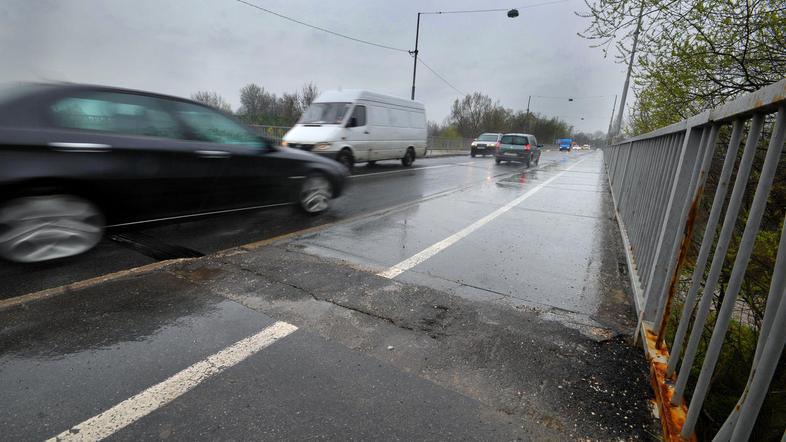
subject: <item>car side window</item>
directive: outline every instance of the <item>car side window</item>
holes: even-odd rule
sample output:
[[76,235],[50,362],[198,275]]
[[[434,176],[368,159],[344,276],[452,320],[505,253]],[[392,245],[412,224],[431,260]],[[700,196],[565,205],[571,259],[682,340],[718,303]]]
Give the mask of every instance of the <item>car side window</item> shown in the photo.
[[182,102],[174,102],[172,111],[181,119],[191,132],[191,138],[202,141],[225,144],[234,144],[255,147],[265,147],[260,139],[252,132],[241,124],[222,114],[205,106]]
[[361,127],[366,125],[366,107],[362,105],[357,105],[354,109],[351,118],[355,118],[355,127]]
[[49,111],[55,126],[63,128],[108,132],[129,135],[135,135],[172,138],[183,138],[182,128],[172,116],[164,110],[163,101],[155,98],[132,94],[104,92],[95,92],[62,98],[51,105]]
[[537,146],[537,141],[535,137],[533,136],[528,136],[529,141],[532,146]]

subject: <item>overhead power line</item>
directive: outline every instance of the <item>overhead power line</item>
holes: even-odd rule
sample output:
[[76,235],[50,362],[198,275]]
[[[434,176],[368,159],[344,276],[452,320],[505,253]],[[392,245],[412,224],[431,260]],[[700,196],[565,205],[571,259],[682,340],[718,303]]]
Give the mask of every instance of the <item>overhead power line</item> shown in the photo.
[[238,2],[284,19],[307,27],[328,33],[333,35],[360,43],[386,49],[399,52],[409,53],[409,50],[390,46],[365,40],[347,35],[301,21],[296,19],[273,11],[243,0],[234,0]]
[[438,78],[447,85],[461,95],[467,95],[456,87],[446,79],[427,64],[423,61],[422,57],[418,57],[418,63],[422,65],[434,74]]

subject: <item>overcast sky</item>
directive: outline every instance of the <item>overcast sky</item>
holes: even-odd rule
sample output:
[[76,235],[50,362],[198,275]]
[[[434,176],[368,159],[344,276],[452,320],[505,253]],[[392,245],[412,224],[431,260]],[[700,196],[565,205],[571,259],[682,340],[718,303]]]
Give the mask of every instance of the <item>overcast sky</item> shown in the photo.
[[[322,90],[341,88],[365,89],[409,98],[412,75],[412,58],[407,54],[361,44],[295,24],[232,0],[3,0],[0,4],[0,82],[22,80],[57,80],[115,85],[189,97],[196,90],[216,90],[237,108],[240,88],[251,81],[277,94],[296,90],[311,80]],[[520,7],[520,17],[510,20],[504,12],[422,16],[419,53],[427,63],[463,93],[478,91],[497,99],[506,107],[525,110],[528,95],[572,97],[576,100],[532,97],[531,111],[562,117],[581,131],[607,130],[615,93],[620,93],[625,70],[575,34],[587,24],[573,13],[584,6],[581,0],[530,8],[525,7],[546,0],[444,0],[422,1],[343,0],[247,0],[285,15],[358,38],[402,49],[413,49],[417,12]],[[443,121],[458,93],[426,69],[418,68],[416,99],[425,103],[429,120]]]

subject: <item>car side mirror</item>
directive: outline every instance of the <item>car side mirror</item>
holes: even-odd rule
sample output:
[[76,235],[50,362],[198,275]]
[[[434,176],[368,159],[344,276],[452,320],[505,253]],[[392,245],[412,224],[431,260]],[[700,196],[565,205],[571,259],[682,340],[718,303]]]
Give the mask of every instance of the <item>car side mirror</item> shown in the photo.
[[537,144],[538,149],[539,148],[541,148],[545,145],[541,144]]

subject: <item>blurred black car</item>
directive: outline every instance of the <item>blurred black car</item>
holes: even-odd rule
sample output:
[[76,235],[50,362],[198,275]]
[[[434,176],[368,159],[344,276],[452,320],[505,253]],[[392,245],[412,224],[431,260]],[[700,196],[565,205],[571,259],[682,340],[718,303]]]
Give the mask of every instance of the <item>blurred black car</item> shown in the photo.
[[138,91],[97,86],[64,84],[26,84],[0,88],[0,257],[17,262],[38,262],[77,254],[92,248],[102,237],[104,229],[230,211],[297,203],[306,213],[318,213],[327,209],[330,199],[340,195],[348,170],[337,162],[298,150],[277,147],[269,140],[257,136],[243,124],[213,108],[185,99]]

